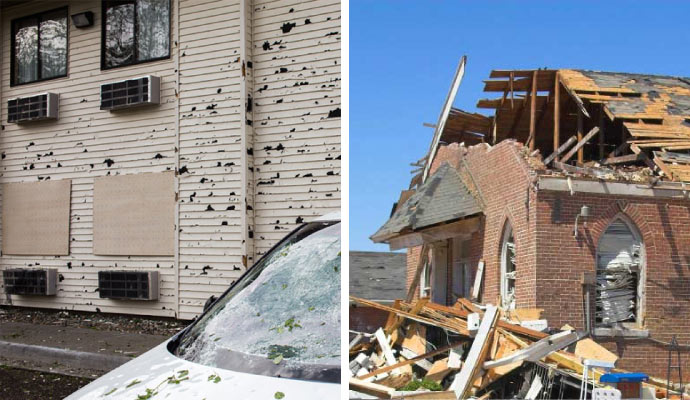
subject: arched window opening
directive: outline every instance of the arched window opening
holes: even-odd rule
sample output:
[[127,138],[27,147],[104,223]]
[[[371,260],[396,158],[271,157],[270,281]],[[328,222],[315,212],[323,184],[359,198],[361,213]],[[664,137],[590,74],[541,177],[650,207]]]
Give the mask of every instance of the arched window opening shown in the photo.
[[500,281],[502,306],[507,309],[515,309],[515,291],[516,269],[516,251],[512,228],[508,221],[504,229],[501,250],[501,277]]
[[611,327],[620,326],[624,324],[638,324],[642,299],[642,276],[644,264],[644,250],[640,237],[627,222],[619,218],[614,221],[606,230],[599,242],[597,253],[597,265],[595,313],[597,326]]

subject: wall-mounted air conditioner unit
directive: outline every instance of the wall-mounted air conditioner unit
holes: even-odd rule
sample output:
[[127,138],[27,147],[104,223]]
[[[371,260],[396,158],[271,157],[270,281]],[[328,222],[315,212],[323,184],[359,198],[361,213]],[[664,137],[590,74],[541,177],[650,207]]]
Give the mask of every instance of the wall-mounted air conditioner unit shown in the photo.
[[99,292],[100,298],[105,298],[123,300],[158,300],[159,296],[159,275],[158,271],[109,271],[99,271],[98,276],[99,284]]
[[7,123],[17,123],[50,119],[58,119],[58,111],[59,95],[56,93],[44,93],[26,97],[20,97],[8,100],[8,110]]
[[57,283],[57,269],[8,269],[3,271],[3,279],[6,293],[16,295],[55,295],[57,291],[56,287]]
[[112,110],[149,105],[160,104],[160,78],[155,76],[147,76],[121,81],[108,83],[101,85],[101,110]]

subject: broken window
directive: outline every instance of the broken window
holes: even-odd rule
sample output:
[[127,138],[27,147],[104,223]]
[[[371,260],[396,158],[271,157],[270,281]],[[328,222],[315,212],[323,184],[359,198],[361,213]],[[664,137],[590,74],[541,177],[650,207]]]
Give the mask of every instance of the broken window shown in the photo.
[[507,222],[504,230],[501,251],[501,292],[502,306],[507,309],[515,309],[515,290],[516,268],[516,257],[515,244],[511,224]]
[[459,298],[468,298],[470,294],[471,273],[469,259],[469,241],[458,238],[452,238],[452,294],[453,304]]
[[637,323],[642,294],[640,288],[641,276],[644,259],[642,243],[639,237],[623,219],[617,219],[606,230],[599,242],[597,258],[596,319],[597,326],[619,326],[623,323]]

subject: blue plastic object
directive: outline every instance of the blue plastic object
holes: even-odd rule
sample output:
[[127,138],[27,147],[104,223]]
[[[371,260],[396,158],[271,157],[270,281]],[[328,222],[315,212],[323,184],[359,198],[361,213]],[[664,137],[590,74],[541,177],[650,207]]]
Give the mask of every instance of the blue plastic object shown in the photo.
[[649,378],[647,374],[641,373],[608,373],[610,374],[605,374],[600,377],[600,382],[605,383],[633,382],[646,382]]

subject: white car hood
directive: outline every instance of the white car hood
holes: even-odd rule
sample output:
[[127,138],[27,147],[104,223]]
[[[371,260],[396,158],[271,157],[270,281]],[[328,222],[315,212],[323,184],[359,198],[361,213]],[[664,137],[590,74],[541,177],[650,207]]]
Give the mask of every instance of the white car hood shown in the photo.
[[[167,348],[169,340],[144,354],[112,371],[67,397],[68,400],[85,399],[137,399],[141,394],[146,400],[147,388],[156,393],[151,399],[231,399],[235,400],[252,399],[272,399],[283,398],[287,400],[298,399],[309,400],[336,399],[340,397],[340,384],[287,379],[238,372],[196,364],[180,358],[170,353]],[[180,383],[170,383],[168,378],[174,376]]]

